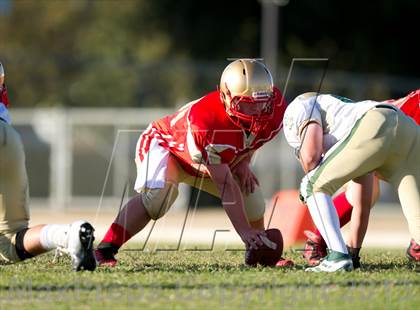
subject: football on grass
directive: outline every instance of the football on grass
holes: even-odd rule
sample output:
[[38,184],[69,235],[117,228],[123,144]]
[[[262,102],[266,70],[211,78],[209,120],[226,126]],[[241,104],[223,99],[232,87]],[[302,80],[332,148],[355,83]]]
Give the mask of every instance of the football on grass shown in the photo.
[[275,266],[278,261],[281,257],[283,250],[283,239],[280,230],[276,229],[269,229],[265,231],[266,233],[266,237],[262,237],[263,245],[257,249],[247,249],[245,253],[245,263],[250,266],[255,266],[259,264],[263,266]]

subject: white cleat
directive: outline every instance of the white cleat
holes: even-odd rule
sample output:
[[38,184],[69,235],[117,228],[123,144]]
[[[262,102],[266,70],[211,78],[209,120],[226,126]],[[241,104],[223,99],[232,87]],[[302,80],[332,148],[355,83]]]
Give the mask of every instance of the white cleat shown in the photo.
[[58,251],[63,252],[70,255],[73,269],[74,271],[87,270],[93,271],[96,267],[96,262],[93,251],[94,229],[91,224],[85,221],[76,221],[70,225],[68,233],[68,242],[66,248],[59,248]]
[[318,266],[312,267],[305,269],[305,271],[310,272],[327,272],[350,271],[354,270],[353,263],[351,257],[347,254],[331,251],[331,253],[324,258]]

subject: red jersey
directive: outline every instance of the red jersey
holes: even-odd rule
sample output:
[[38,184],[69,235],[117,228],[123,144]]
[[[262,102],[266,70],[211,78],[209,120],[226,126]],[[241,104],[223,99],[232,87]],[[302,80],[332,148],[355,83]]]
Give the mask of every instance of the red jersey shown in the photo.
[[0,120],[1,120],[5,121],[10,124],[11,122],[9,114],[7,107],[9,106],[9,102],[7,94],[7,90],[5,84],[1,85],[0,86]]
[[413,91],[410,93],[405,97],[395,100],[390,100],[386,101],[388,102],[395,105],[399,108],[407,115],[414,119],[418,126],[419,124],[420,126],[420,89]]
[[9,102],[7,93],[7,89],[5,84],[1,85],[0,86],[0,102],[2,102],[7,108],[9,104]]
[[211,164],[228,164],[231,168],[247,155],[275,137],[282,127],[283,116],[286,108],[286,104],[279,90],[274,88],[275,99],[273,116],[256,136],[246,134],[244,130],[233,123],[230,119],[225,110],[224,104],[221,99],[219,91],[214,91],[203,97],[187,104],[181,108],[175,113],[153,122],[142,135],[139,144],[139,155],[141,162],[149,149],[150,141],[154,138],[158,140],[160,144],[178,159],[181,166],[190,174],[208,176],[208,172],[204,165]]

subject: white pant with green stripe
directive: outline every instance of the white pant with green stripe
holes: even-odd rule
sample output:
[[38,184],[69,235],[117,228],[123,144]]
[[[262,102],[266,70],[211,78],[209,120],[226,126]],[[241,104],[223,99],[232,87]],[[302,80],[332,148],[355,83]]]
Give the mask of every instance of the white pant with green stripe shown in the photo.
[[382,178],[392,184],[397,191],[403,211],[408,223],[411,236],[419,244],[420,242],[420,128],[415,122],[400,111],[384,108],[375,108],[366,113],[356,124],[348,136],[328,151],[319,166],[304,177],[301,184],[300,193],[304,200],[316,192],[320,192],[332,195],[344,184],[353,179],[374,171]]

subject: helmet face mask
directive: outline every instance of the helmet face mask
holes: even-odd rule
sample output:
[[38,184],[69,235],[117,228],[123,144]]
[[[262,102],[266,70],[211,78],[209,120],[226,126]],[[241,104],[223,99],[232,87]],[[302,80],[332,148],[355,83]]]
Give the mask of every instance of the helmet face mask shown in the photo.
[[222,75],[220,85],[220,91],[221,99],[224,103],[227,114],[234,123],[245,130],[255,135],[265,126],[274,113],[274,93],[272,77],[270,73],[263,63],[254,59],[240,59],[233,62],[227,66]]

